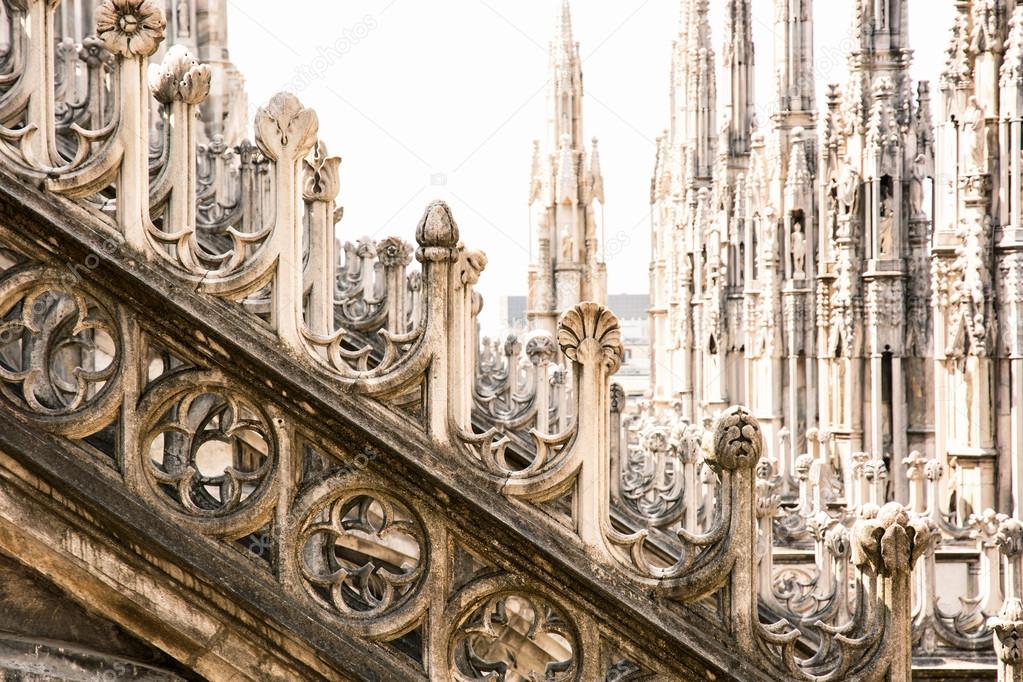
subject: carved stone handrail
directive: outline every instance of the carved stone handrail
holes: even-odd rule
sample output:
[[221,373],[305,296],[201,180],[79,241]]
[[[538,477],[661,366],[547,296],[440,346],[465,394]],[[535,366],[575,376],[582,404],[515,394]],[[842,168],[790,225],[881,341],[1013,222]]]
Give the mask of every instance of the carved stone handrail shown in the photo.
[[[97,35],[112,59],[96,59],[94,70],[109,69],[109,77],[87,78],[88,96],[99,102],[108,88],[112,94],[112,114],[92,133],[70,125],[80,138],[70,159],[55,146],[59,124],[46,88],[55,81],[51,51],[56,43],[52,15],[58,3],[33,0],[15,8],[9,17],[21,59],[13,59],[0,114],[16,127],[0,129],[0,150],[15,172],[53,192],[87,204],[115,207],[112,230],[148,260],[165,264],[202,292],[239,302],[263,317],[291,351],[330,367],[341,385],[405,410],[419,386],[426,386],[431,394],[419,399],[437,442],[446,442],[449,420],[468,429],[468,393],[460,377],[471,374],[474,353],[465,347],[472,331],[473,286],[487,260],[481,253],[464,249],[450,209],[439,203],[427,209],[417,235],[422,273],[407,274],[412,248],[395,238],[358,247],[358,260],[335,261],[339,161],[317,140],[318,120],[293,94],[278,94],[255,114],[255,142],[228,149],[218,138],[199,148],[196,111],[209,92],[211,72],[182,46],[171,46],[147,83],[148,61],[164,37],[165,21],[155,0],[106,0],[97,11]],[[154,135],[161,140],[155,174],[149,166]],[[152,98],[159,104],[161,132],[153,133]]]
[[[546,561],[586,561],[628,599],[632,622],[649,634],[659,627],[637,615],[635,594],[651,595],[657,616],[677,627],[697,608],[715,636],[730,631],[753,675],[812,680],[906,679],[913,642],[939,641],[953,651],[988,652],[993,636],[1004,679],[1019,679],[1020,588],[1012,520],[984,511],[964,525],[944,508],[942,463],[907,457],[910,510],[889,503],[888,463],[875,453],[851,453],[839,463],[823,433],[807,432],[807,453],[783,450],[780,463],[764,458],[759,422],[737,406],[704,427],[649,419],[620,439],[610,382],[624,355],[618,321],[605,307],[585,302],[566,312],[556,342],[570,366],[557,367],[555,340],[542,334],[526,338],[521,368],[515,342],[498,358],[480,353],[474,324],[481,302],[474,289],[487,257],[464,246],[449,206],[431,203],[417,228],[415,255],[422,269],[409,273],[413,247],[397,239],[335,243],[340,162],[318,139],[318,117],[291,94],[276,95],[256,114],[254,142],[228,148],[216,137],[200,147],[195,116],[209,89],[210,71],[179,45],[170,48],[147,82],[148,61],[164,37],[165,22],[154,0],[104,0],[97,14],[98,38],[69,43],[53,30],[54,0],[19,0],[3,6],[14,40],[0,60],[0,150],[4,166],[64,208],[68,225],[95,223],[126,262],[163,271],[170,286],[239,304],[253,314],[232,329],[259,339],[252,357],[280,357],[329,394],[355,394],[343,407],[364,419],[382,402],[390,419],[373,423],[399,432],[424,430],[445,471],[466,475],[437,494],[477,509],[493,503],[502,516],[488,527],[495,536],[520,522],[547,534],[537,542]],[[445,588],[448,540],[473,535],[412,494],[400,497],[388,491],[389,475],[348,462],[336,444],[321,452],[295,434],[308,427],[299,409],[317,401],[306,394],[254,400],[255,390],[216,368],[232,364],[219,339],[189,338],[163,353],[155,378],[141,371],[150,340],[168,341],[115,293],[61,276],[49,251],[12,238],[0,251],[0,332],[35,350],[59,341],[60,356],[0,349],[4,406],[23,423],[84,448],[110,447],[119,485],[193,535],[218,543],[271,543],[281,558],[275,585],[321,618],[377,643],[403,636],[431,613],[428,670],[459,680],[507,665],[484,651],[510,609],[528,621],[526,640],[540,631],[560,637],[572,655],[547,661],[542,673],[557,679],[597,679],[599,636],[612,636],[598,609],[513,574],[475,579],[455,592]],[[954,614],[939,608],[936,587],[939,537],[980,559],[979,587]],[[776,536],[806,548],[806,571],[780,588],[773,554]],[[344,541],[403,536],[400,546],[386,546],[389,563],[337,566],[353,558]],[[226,440],[236,447],[237,461],[212,474],[196,464],[198,450]],[[388,462],[423,474],[402,455],[402,443],[390,441]],[[56,226],[52,243],[65,245],[75,238]],[[481,434],[471,430],[478,417],[495,427]],[[361,572],[373,573],[372,587],[352,579]],[[763,623],[765,607],[785,620]],[[611,500],[635,502],[623,515]],[[531,449],[508,453],[529,436]],[[464,502],[460,484],[477,497]]]

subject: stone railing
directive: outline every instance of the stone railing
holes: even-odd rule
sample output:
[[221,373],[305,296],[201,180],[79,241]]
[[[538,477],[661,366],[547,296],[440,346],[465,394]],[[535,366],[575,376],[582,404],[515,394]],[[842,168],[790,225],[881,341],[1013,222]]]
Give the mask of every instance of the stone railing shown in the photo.
[[[833,608],[812,623],[817,654],[801,659],[795,646],[803,632],[784,620],[764,624],[759,615],[763,570],[770,570],[770,562],[756,559],[758,518],[764,518],[756,503],[763,444],[757,421],[742,407],[725,412],[709,434],[694,428],[670,429],[654,425],[644,430],[642,446],[655,457],[651,475],[664,475],[664,463],[672,456],[681,466],[677,472],[680,490],[688,485],[710,501],[707,520],[699,521],[695,503],[677,505],[669,485],[663,496],[634,495],[636,516],[646,515],[653,527],[672,529],[677,538],[677,552],[647,545],[648,530],[626,534],[611,523],[612,449],[610,377],[621,363],[623,349],[617,319],[605,307],[585,302],[567,313],[560,322],[558,339],[562,352],[572,363],[577,420],[570,434],[535,434],[541,446],[526,469],[506,469],[501,453],[508,442],[495,431],[481,436],[463,435],[469,457],[491,475],[506,496],[550,507],[566,497],[575,513],[568,521],[595,559],[625,566],[637,581],[663,599],[696,604],[723,592],[729,595],[728,611],[717,615],[729,624],[743,653],[778,679],[835,680],[908,679],[911,662],[911,575],[918,558],[927,551],[931,538],[927,519],[896,504],[862,506],[850,529],[832,544],[843,547],[846,565],[837,574],[851,578],[854,592],[845,608]],[[703,489],[697,488],[696,459],[708,470]],[[801,627],[807,624],[797,613],[792,616]]]
[[[456,457],[461,486],[484,490],[508,527],[521,522],[544,531],[546,557],[584,557],[625,597],[642,593],[666,623],[705,622],[747,666],[746,679],[909,680],[914,645],[968,650],[996,647],[1002,679],[1020,679],[1020,523],[985,511],[961,528],[940,504],[941,466],[909,458],[909,506],[887,501],[885,463],[864,454],[836,471],[824,437],[778,475],[754,416],[737,406],[700,428],[670,419],[621,424],[621,398],[610,386],[624,354],[618,319],[600,304],[582,302],[562,316],[557,337],[529,336],[522,364],[515,344],[478,350],[474,320],[481,302],[473,290],[487,258],[463,246],[448,206],[430,204],[416,230],[418,272],[408,272],[413,248],[397,239],[335,244],[339,163],[317,139],[318,117],[291,94],[278,94],[255,115],[255,142],[228,149],[216,140],[199,146],[195,114],[209,87],[209,70],[182,49],[171,47],[147,84],[148,60],[163,38],[164,18],[151,0],[105,0],[97,10],[97,38],[82,40],[79,63],[57,70],[52,0],[18,0],[3,4],[12,47],[0,60],[0,150],[6,171],[85,213],[120,250],[170,275],[185,291],[239,303],[253,329],[273,332],[266,353],[279,352],[339,396],[353,394],[393,408],[377,423],[410,432],[425,463],[444,468],[416,438],[423,430],[440,455]],[[418,634],[419,668],[433,679],[472,680],[510,671],[557,680],[607,678],[602,639],[628,650],[613,665],[678,676],[677,662],[641,657],[642,644],[608,626],[612,616],[518,574],[489,572],[484,543],[456,558],[451,547],[473,534],[444,514],[455,484],[429,501],[391,491],[389,474],[367,465],[380,451],[352,452],[320,436],[285,391],[271,402],[191,350],[192,337],[176,346],[106,291],[56,268],[52,257],[9,234],[0,248],[0,379],[4,408],[24,424],[109,459],[111,480],[179,527],[237,550],[241,543],[268,564],[265,582],[307,607],[316,618],[376,645]],[[950,617],[936,601],[938,540],[976,546],[981,587]],[[805,577],[779,586],[773,537],[779,528],[808,549]],[[535,447],[510,459],[508,431],[527,432]],[[495,429],[473,430],[473,409],[488,416]],[[627,511],[628,526],[613,521],[612,502]],[[765,605],[781,619],[762,620]],[[515,655],[529,641],[529,660]],[[559,350],[567,367],[552,364]]]
[[[54,3],[33,1],[13,3],[3,13],[13,39],[0,86],[0,153],[9,169],[46,191],[75,200],[109,220],[110,230],[150,262],[161,262],[201,292],[242,303],[246,309],[266,321],[290,350],[330,368],[342,386],[404,409],[418,399],[432,435],[444,442],[451,422],[467,428],[471,399],[468,381],[475,352],[471,345],[474,285],[487,260],[482,253],[465,249],[448,207],[438,203],[428,208],[416,234],[421,271],[406,272],[414,249],[396,238],[335,246],[339,163],[317,139],[318,117],[291,94],[278,94],[255,115],[255,141],[228,148],[218,139],[198,145],[197,110],[209,91],[210,71],[179,45],[168,48],[161,64],[150,69],[148,61],[163,39],[164,19],[154,2],[105,2],[97,10],[97,38],[85,38],[73,60],[55,72],[52,46],[59,42],[61,55],[70,48],[54,34]],[[423,385],[431,395],[416,397]]]

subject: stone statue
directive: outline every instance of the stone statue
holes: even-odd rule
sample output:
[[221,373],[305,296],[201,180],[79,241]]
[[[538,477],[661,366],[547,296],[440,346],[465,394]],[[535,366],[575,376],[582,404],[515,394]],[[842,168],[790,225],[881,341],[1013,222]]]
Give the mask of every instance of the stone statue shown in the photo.
[[562,230],[560,236],[562,260],[566,262],[573,261],[574,244],[569,227],[565,226]]
[[892,196],[888,196],[882,202],[880,211],[879,230],[879,252],[882,257],[891,255],[894,224],[894,201]]
[[971,96],[968,101],[963,131],[963,138],[964,160],[969,171],[975,173],[981,173],[986,172],[986,123],[983,111],[979,105],[975,96]]
[[842,174],[839,182],[838,193],[838,197],[843,209],[844,214],[849,215],[855,212],[858,198],[859,186],[859,176],[857,172],[847,167]]
[[794,226],[791,235],[791,248],[793,267],[793,279],[801,279],[805,278],[805,273],[806,241],[802,230],[803,226],[801,221],[797,221]]
[[926,157],[922,154],[918,154],[912,164],[910,171],[910,183],[909,190],[910,212],[911,217],[915,218],[925,215],[923,210],[924,194],[924,185]]
[[177,25],[177,35],[180,37],[186,37],[190,35],[190,9],[188,0],[179,0],[176,7]]

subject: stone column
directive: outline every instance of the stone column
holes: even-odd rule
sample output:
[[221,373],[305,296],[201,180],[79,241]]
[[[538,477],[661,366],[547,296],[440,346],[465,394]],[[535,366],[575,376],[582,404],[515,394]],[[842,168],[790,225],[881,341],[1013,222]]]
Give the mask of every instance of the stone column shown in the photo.
[[1023,551],[1023,523],[1016,519],[1008,518],[1000,522],[995,540],[1005,560],[1005,581],[1007,597],[998,614],[988,620],[988,624],[994,632],[994,644],[998,662],[998,682],[1023,682],[1023,604],[1021,598],[1020,556]]
[[318,130],[318,119],[315,112],[304,107],[296,97],[289,93],[279,93],[257,112],[255,122],[255,135],[257,144],[264,155],[274,163],[275,218],[271,246],[278,259],[272,292],[271,309],[272,325],[284,342],[294,348],[303,348],[303,342],[301,333],[304,279],[302,232],[302,188],[300,180],[300,165],[315,143]]
[[1023,357],[1011,357],[1010,362],[1011,385],[1010,392],[1016,397],[1011,407],[1011,413],[1010,444],[1008,452],[1003,452],[1002,456],[1010,457],[1012,476],[1012,515],[1017,518],[1023,517]]
[[870,366],[871,374],[870,393],[871,399],[870,410],[871,420],[870,425],[871,429],[870,436],[870,451],[871,455],[880,457],[883,453],[883,429],[882,406],[882,356],[875,351],[870,357]]
[[906,458],[907,438],[906,430],[907,426],[905,390],[902,363],[902,358],[895,354],[892,358],[891,374],[892,378],[892,420],[893,450],[891,454],[891,465],[895,500],[903,504],[908,504],[909,498],[909,484],[904,467],[899,465]]
[[[335,200],[339,192],[339,157],[328,155],[325,144],[319,141],[304,164],[303,198],[307,203],[307,216],[306,227],[308,232],[309,254],[306,278],[310,286],[309,306],[307,324],[312,333],[323,337],[334,333],[335,259],[336,240],[334,232],[335,224]],[[404,301],[404,280],[402,288],[388,290],[389,306],[392,299],[399,298]],[[405,245],[407,264],[410,251]]]
[[559,323],[558,342],[564,355],[573,362],[578,418],[576,437],[571,449],[582,453],[583,459],[577,483],[578,529],[580,537],[587,546],[596,549],[604,549],[604,528],[608,522],[609,507],[610,453],[608,422],[609,416],[610,378],[620,367],[624,353],[619,322],[612,312],[596,303],[586,302],[577,305],[565,313]]

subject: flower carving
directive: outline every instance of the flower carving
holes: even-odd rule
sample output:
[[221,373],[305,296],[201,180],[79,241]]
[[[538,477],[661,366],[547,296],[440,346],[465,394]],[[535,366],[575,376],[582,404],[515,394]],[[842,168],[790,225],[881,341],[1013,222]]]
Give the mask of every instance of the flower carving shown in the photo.
[[303,198],[308,201],[330,202],[337,198],[340,189],[339,168],[342,158],[335,156],[329,156],[325,144],[321,141],[314,146],[311,155],[304,160],[303,164],[305,175],[303,189]]
[[557,348],[553,338],[546,333],[540,332],[532,335],[527,339],[525,350],[527,356],[533,365],[538,365],[553,362],[556,356]]
[[861,510],[861,516],[853,526],[852,562],[862,570],[871,570],[875,575],[887,577],[910,573],[917,559],[924,554],[931,542],[933,533],[923,518],[912,516],[900,503],[890,502],[879,509],[874,505],[865,505]]
[[381,241],[377,246],[378,257],[382,265],[386,268],[404,267],[410,264],[412,255],[412,250],[410,245],[403,240],[397,237],[390,237]]
[[995,537],[995,541],[1004,555],[1010,559],[1019,556],[1023,549],[1023,522],[1010,517],[1001,519]]
[[96,10],[96,24],[97,34],[110,52],[125,58],[143,58],[153,55],[165,37],[166,21],[157,3],[152,0],[105,0]]
[[1006,600],[998,615],[988,619],[988,625],[994,630],[996,643],[996,650],[1000,660],[1008,664],[1019,664],[1023,657],[1023,603],[1017,598],[1011,598]]
[[478,282],[481,274],[485,269],[488,262],[488,259],[484,252],[479,250],[463,250],[459,256],[460,282],[464,285],[474,286]]
[[208,65],[202,64],[182,45],[174,45],[168,51],[160,67],[153,66],[150,70],[150,87],[153,95],[160,103],[169,104],[175,101],[180,101],[190,105],[197,105],[204,101],[209,92],[212,73]]
[[558,342],[567,358],[581,364],[600,359],[609,374],[613,374],[620,368],[624,354],[620,324],[616,316],[608,309],[596,303],[590,302],[582,302],[566,312],[559,321]]
[[274,95],[268,104],[257,111],[255,122],[255,134],[258,147],[269,159],[277,161],[286,155],[295,159],[303,157],[313,148],[318,131],[318,117],[314,111],[304,107],[295,95],[286,92]]

